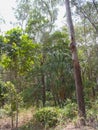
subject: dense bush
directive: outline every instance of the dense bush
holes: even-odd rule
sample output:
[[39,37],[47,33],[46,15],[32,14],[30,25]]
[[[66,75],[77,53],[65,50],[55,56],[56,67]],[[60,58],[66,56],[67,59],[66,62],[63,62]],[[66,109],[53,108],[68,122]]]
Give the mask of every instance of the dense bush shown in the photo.
[[0,109],[0,118],[2,118],[7,114],[6,110],[2,109]]
[[61,117],[65,119],[66,118],[70,118],[71,119],[77,116],[78,114],[77,104],[73,102],[70,102],[72,101],[68,99],[66,102],[66,104],[62,110],[62,116],[64,117]]
[[61,123],[64,119],[64,121],[69,118],[70,119],[72,119],[77,116],[78,112],[77,110],[77,106],[76,103],[72,103],[69,99],[66,103],[65,107],[61,109],[52,107],[48,107],[42,108],[37,111],[34,116],[35,116],[36,121],[37,121],[44,125],[44,126],[48,126],[50,127],[54,126],[58,123]]
[[86,122],[90,125],[96,125],[98,129],[98,100],[94,101],[96,102],[91,102],[91,107],[87,109],[86,114],[87,112],[87,121],[89,122]]
[[0,118],[2,118],[6,116],[9,116],[11,112],[11,105],[9,104],[10,105],[7,104],[5,105],[4,106],[1,110],[0,108]]
[[60,111],[58,108],[48,107],[44,107],[46,108],[42,108],[37,111],[34,116],[35,116],[36,121],[40,122],[41,123],[45,126],[50,127],[55,126],[59,120],[58,119]]

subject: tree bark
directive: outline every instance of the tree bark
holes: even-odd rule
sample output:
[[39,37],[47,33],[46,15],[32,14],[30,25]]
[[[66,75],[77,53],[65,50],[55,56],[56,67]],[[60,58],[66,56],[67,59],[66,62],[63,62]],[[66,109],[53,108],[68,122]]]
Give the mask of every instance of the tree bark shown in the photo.
[[46,89],[45,82],[45,78],[43,74],[42,75],[42,86],[43,84],[42,89],[42,95],[43,107],[45,107],[46,99]]
[[[46,87],[45,80],[45,76],[42,70],[42,76],[41,74],[42,78],[41,76],[42,86],[42,97],[43,107],[45,107],[46,99]],[[45,65],[44,64],[45,56],[43,53],[43,58],[41,62],[41,66]]]
[[86,116],[85,111],[85,106],[83,93],[83,89],[81,76],[81,72],[78,58],[76,43],[75,39],[75,35],[74,28],[72,20],[71,11],[70,7],[69,0],[65,0],[66,11],[67,17],[67,21],[69,28],[69,29],[71,40],[70,48],[72,53],[72,57],[74,70],[74,76],[76,89],[77,101],[79,111],[80,121],[81,125],[85,125],[85,120],[84,120]]

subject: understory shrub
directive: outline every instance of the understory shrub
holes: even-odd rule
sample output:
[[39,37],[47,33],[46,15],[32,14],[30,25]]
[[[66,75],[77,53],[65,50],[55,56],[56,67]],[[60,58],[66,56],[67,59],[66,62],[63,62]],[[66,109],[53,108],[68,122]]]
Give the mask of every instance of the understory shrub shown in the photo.
[[11,109],[10,103],[9,105],[7,104],[5,105],[4,106],[1,110],[0,108],[0,118],[3,118],[5,116],[9,116],[11,112],[10,107]]
[[66,103],[65,107],[61,109],[60,108],[50,107],[46,107],[42,108],[37,111],[36,112],[34,116],[37,122],[39,122],[43,125],[46,126],[51,127],[55,126],[60,123],[60,124],[63,123],[63,120],[65,124],[66,123],[65,121],[69,120],[67,119],[72,119],[76,117],[77,117],[78,114],[77,105],[78,104],[71,102],[69,99]]
[[68,99],[66,103],[66,104],[62,110],[62,115],[63,117],[61,118],[67,119],[65,118],[69,119],[68,118],[72,119],[78,115],[78,113],[77,104]]
[[0,109],[0,118],[2,118],[7,114],[6,110],[2,109]]
[[36,121],[40,122],[40,124],[41,122],[43,126],[44,125],[46,127],[51,127],[56,126],[57,122],[59,121],[59,117],[60,109],[59,108],[49,107],[44,107],[46,108],[42,108],[37,111],[34,116],[35,116]]
[[96,125],[94,126],[98,128],[98,100],[94,101],[96,102],[91,102],[91,108],[88,108],[86,112],[87,114],[87,121],[89,122],[86,122],[90,125]]

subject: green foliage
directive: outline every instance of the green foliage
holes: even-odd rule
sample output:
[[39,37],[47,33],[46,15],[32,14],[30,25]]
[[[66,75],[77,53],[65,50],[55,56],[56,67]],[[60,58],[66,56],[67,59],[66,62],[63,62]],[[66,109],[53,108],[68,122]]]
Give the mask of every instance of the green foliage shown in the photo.
[[6,32],[5,37],[6,38],[8,42],[6,43],[10,44],[15,43],[19,44],[20,40],[21,37],[20,37],[22,34],[22,30],[18,27],[16,28],[14,28]]
[[[8,103],[7,101],[8,105],[8,109],[10,105],[10,112],[13,112],[17,110],[18,108],[19,110],[19,106],[21,106],[22,101],[21,103],[22,99],[20,95],[21,94],[18,94],[17,90],[14,85],[15,84],[12,84],[9,80],[7,83],[6,81],[6,85],[5,83],[7,90],[7,95]],[[20,103],[20,104],[17,103],[21,102]]]
[[16,106],[17,94],[15,87],[12,83],[8,81],[6,84],[6,85],[8,92],[8,96],[11,106],[11,111],[15,111],[16,110]]
[[5,103],[5,96],[7,92],[7,90],[3,82],[0,81],[0,107],[4,105]]
[[4,109],[0,109],[0,118],[3,118],[7,113],[8,112]]
[[[31,104],[38,106],[40,105],[40,102],[39,102],[41,99],[42,98],[40,94],[41,93],[41,89],[40,85],[38,86],[32,86],[31,88],[31,86],[24,89],[22,93],[21,94],[23,98],[23,100],[25,107],[28,107],[33,105]],[[32,98],[31,99],[31,97],[32,97]]]
[[66,103],[66,104],[62,110],[62,113],[63,117],[61,118],[66,118],[64,119],[68,118],[72,119],[78,115],[77,104],[73,102],[69,99],[68,99]]
[[58,121],[59,113],[59,109],[57,108],[49,107],[45,107],[47,108],[42,108],[40,109],[36,112],[34,117],[37,119],[35,120],[41,123],[45,126],[48,127],[52,127],[56,125]]
[[91,102],[91,104],[90,108],[87,109],[87,119],[91,121],[91,120],[95,121],[94,120],[98,121],[98,100],[96,98],[95,102]]

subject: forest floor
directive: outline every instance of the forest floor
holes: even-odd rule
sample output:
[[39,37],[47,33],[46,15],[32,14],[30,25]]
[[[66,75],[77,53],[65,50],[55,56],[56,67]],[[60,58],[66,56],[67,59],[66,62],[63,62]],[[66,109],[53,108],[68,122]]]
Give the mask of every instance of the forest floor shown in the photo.
[[[44,128],[38,124],[33,124],[35,125],[31,127],[33,128],[28,128],[26,129],[26,127],[24,128],[22,127],[27,125],[25,124],[28,124],[32,118],[32,110],[27,111],[29,110],[22,112],[19,114],[19,118],[18,121],[19,119],[18,128],[19,126],[18,130],[92,130],[98,130],[98,128],[94,128],[89,126],[81,127],[77,127],[72,123],[68,123],[67,125],[63,126],[58,126],[54,128],[50,128],[48,129]],[[6,118],[1,118],[0,121],[0,130],[11,130],[11,118],[9,117],[4,117]]]
[[[30,121],[32,117],[32,110],[26,110],[28,111],[24,111],[19,114],[18,122],[18,126],[21,127],[23,125],[24,125]],[[6,118],[1,118],[0,121],[0,130],[11,130],[11,117],[4,117]],[[14,123],[15,125],[15,122]]]

